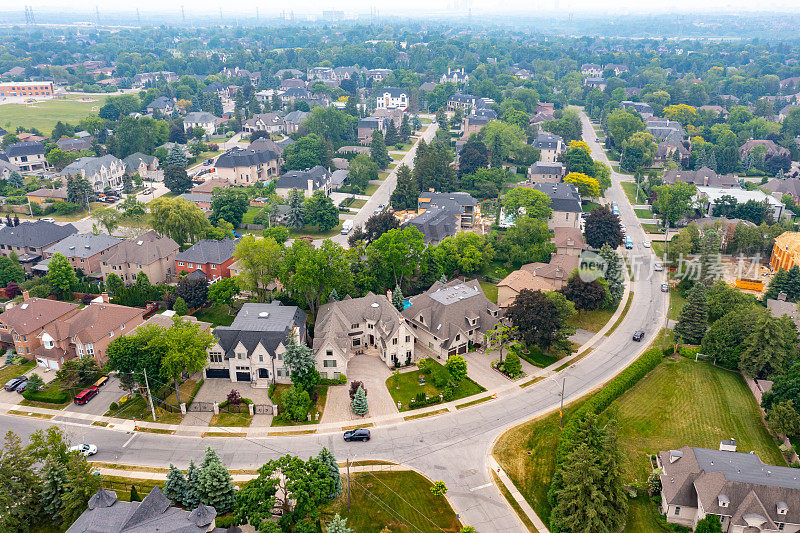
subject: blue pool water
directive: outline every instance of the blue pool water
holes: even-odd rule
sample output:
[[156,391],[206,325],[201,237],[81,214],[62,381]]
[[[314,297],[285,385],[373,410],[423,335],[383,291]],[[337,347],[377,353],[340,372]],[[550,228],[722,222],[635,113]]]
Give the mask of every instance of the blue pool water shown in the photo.
[[403,309],[406,309],[410,307],[411,305],[411,299],[409,298],[405,298],[404,301]]

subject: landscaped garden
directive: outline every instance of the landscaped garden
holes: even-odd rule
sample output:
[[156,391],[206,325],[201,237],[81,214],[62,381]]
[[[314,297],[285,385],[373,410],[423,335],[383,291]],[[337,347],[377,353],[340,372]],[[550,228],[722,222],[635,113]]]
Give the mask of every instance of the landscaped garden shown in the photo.
[[[314,424],[318,424],[322,418],[327,398],[328,386],[322,385],[316,388],[316,395],[309,396],[310,400],[309,406],[303,410],[306,412],[306,416],[301,420],[293,420],[288,417],[288,413],[282,416],[273,416],[271,427]],[[284,393],[293,388],[293,385],[277,383],[270,386],[269,392],[269,396],[275,406],[280,406],[278,410],[282,413],[286,412],[286,403],[284,400]],[[308,420],[307,414],[311,414],[311,421]],[[291,404],[295,403],[294,399],[288,400]]]
[[431,358],[421,360],[418,364],[421,368],[412,372],[397,373],[386,380],[386,386],[395,403],[399,402],[402,406],[399,411],[406,411],[410,409],[438,403],[442,401],[446,402],[456,400],[480,393],[487,390],[465,375],[457,384],[453,383],[452,375],[447,368]]

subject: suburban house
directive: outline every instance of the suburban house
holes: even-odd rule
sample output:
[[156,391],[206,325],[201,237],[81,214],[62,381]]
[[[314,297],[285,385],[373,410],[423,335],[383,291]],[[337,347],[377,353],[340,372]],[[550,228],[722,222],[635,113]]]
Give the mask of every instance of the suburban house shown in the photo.
[[653,117],[646,120],[646,131],[652,135],[657,143],[664,141],[671,141],[679,143],[683,142],[686,136],[685,131],[679,122]]
[[581,65],[580,71],[582,75],[592,77],[597,77],[602,76],[604,70],[602,66],[598,64],[590,63]]
[[192,273],[200,270],[208,281],[212,281],[223,278],[227,278],[231,276],[229,268],[234,261],[234,255],[236,242],[232,239],[214,240],[202,239],[186,250],[179,253],[176,258],[176,271],[180,276],[180,273]]
[[310,169],[287,171],[278,178],[276,192],[282,196],[287,196],[291,189],[297,189],[305,194],[306,197],[310,197],[316,190],[322,190],[326,195],[330,195],[332,188],[331,174],[324,166],[318,165]]
[[430,191],[421,193],[418,202],[417,215],[405,224],[416,226],[423,235],[425,243],[438,243],[447,237],[455,235],[458,231],[469,230],[474,230],[479,227],[480,217],[480,210],[477,200],[465,192],[440,193]]
[[564,164],[559,162],[548,162],[538,161],[529,167],[528,172],[528,181],[532,183],[553,182],[561,182],[566,174],[566,168]]
[[731,174],[721,175],[705,166],[697,170],[672,170],[664,172],[663,178],[663,183],[669,185],[673,185],[677,182],[682,182],[692,184],[699,186],[725,188],[740,188],[737,176]]
[[[35,352],[42,344],[40,336],[44,328],[54,322],[62,320],[77,312],[79,308],[76,304],[40,298],[30,298],[27,291],[23,291],[24,302],[0,314],[0,342],[8,347],[13,346],[18,354],[32,360]],[[49,363],[44,360],[36,360],[39,366],[49,367]]]
[[770,268],[776,272],[782,269],[789,270],[796,265],[800,265],[800,232],[787,231],[775,238],[772,252],[770,260]]
[[62,138],[57,140],[56,144],[58,148],[66,152],[77,152],[91,149],[94,137],[88,136],[87,137],[77,138]]
[[88,180],[95,192],[100,192],[108,188],[114,188],[123,184],[123,176],[125,173],[125,164],[121,160],[110,154],[98,157],[83,157],[71,163],[64,168],[59,175],[65,177],[82,177]]
[[377,68],[373,69],[370,69],[365,72],[366,77],[370,80],[380,82],[386,77],[392,74],[392,70],[385,68]]
[[275,133],[282,133],[286,131],[286,123],[284,117],[276,113],[260,113],[247,120],[242,126],[242,131],[249,133],[260,131],[266,132],[270,134]]
[[447,103],[447,111],[453,112],[457,109],[460,109],[465,112],[477,107],[478,98],[472,95],[459,93],[456,93],[450,97]]
[[554,237],[550,240],[556,247],[556,255],[565,255],[579,257],[586,247],[582,232],[579,228],[567,227],[556,227],[554,230]]
[[178,80],[178,76],[175,72],[167,71],[160,71],[156,72],[151,72],[135,74],[133,78],[133,88],[141,88],[154,83],[159,80],[169,83]]
[[184,129],[187,133],[191,133],[197,127],[201,128],[205,131],[207,135],[212,135],[216,130],[217,118],[212,113],[202,111],[198,112],[190,112],[183,118]]
[[265,181],[278,175],[281,163],[280,156],[273,151],[258,145],[255,147],[251,146],[247,148],[235,147],[228,150],[217,158],[215,165],[215,173],[219,178],[228,180],[231,184],[249,186],[260,181]]
[[0,151],[0,179],[9,179],[12,172],[19,172],[21,168],[7,160],[7,155]]
[[212,196],[208,195],[192,193],[185,193],[178,195],[178,198],[181,198],[189,202],[193,203],[200,209],[207,214],[211,212],[212,210],[211,204],[212,200]]
[[679,142],[673,138],[659,142],[654,157],[654,165],[663,166],[669,158],[678,161],[683,164],[687,164],[692,152],[685,146],[683,142]]
[[777,299],[767,299],[767,308],[772,316],[778,318],[785,315],[792,319],[795,325],[800,325],[800,311],[798,311],[797,303],[786,301],[786,293],[779,293]]
[[504,308],[509,306],[523,289],[547,291],[554,291],[563,288],[573,271],[580,266],[580,255],[554,254],[549,263],[530,263],[511,273],[498,283],[498,303]]
[[462,354],[467,352],[471,344],[483,344],[484,334],[501,320],[501,311],[498,306],[486,298],[477,280],[463,281],[456,279],[447,283],[435,282],[429,290],[424,293],[411,298],[410,305],[401,313],[416,333],[419,344],[438,358],[445,358],[457,353]]
[[409,96],[406,90],[392,87],[386,87],[376,91],[376,109],[399,109],[403,111],[406,111],[409,105]]
[[800,199],[800,177],[795,177],[783,179],[775,178],[770,179],[767,183],[761,186],[764,189],[773,194],[776,198],[780,199],[785,194],[790,195],[796,204]]
[[566,149],[562,137],[558,135],[547,133],[539,133],[532,144],[533,147],[539,149],[541,153],[540,160],[542,162],[556,162],[560,154]]
[[138,173],[142,178],[151,179],[153,175],[153,173],[157,171],[159,164],[158,159],[154,156],[150,156],[140,152],[136,152],[122,159],[125,168],[125,172],[132,175]]
[[23,172],[29,172],[37,170],[46,170],[50,168],[50,165],[45,158],[45,153],[44,146],[41,142],[35,141],[23,141],[9,145],[5,150],[5,155],[10,163],[17,166]]
[[463,128],[462,139],[467,140],[471,134],[480,132],[480,130],[494,119],[490,117],[474,114],[470,114],[465,117],[462,128]]
[[739,205],[752,200],[758,203],[766,202],[770,206],[774,220],[779,220],[786,215],[786,206],[773,196],[760,190],[748,190],[736,188],[730,188],[706,186],[698,186],[696,198],[700,210],[707,216],[711,215],[715,202],[725,196],[733,197]]
[[227,188],[233,186],[227,179],[212,178],[214,179],[209,179],[193,187],[190,191],[193,194],[204,195],[208,197],[210,203],[214,190],[217,188]]
[[650,104],[643,102],[625,101],[620,102],[620,106],[624,109],[635,112],[643,116],[654,116],[654,111]]
[[302,124],[308,117],[309,113],[304,111],[299,110],[295,110],[286,114],[284,117],[285,125],[285,134],[291,134],[299,131]]
[[800,477],[795,469],[784,466],[765,465],[756,453],[737,453],[735,440],[722,440],[718,450],[685,446],[679,449],[658,452],[657,463],[661,471],[661,510],[668,522],[692,528],[701,520],[710,514],[718,515],[723,531],[729,533],[800,532]]
[[27,198],[31,203],[40,204],[48,203],[56,201],[65,201],[68,199],[68,195],[66,187],[56,189],[50,188],[42,188],[26,193]]
[[548,195],[551,200],[551,215],[548,221],[548,226],[551,230],[558,227],[565,227],[580,228],[580,223],[582,210],[581,203],[581,198],[577,188],[574,184],[568,183],[535,183],[530,187]]
[[108,303],[108,293],[103,293],[101,302],[94,302],[67,317],[52,322],[43,328],[40,334],[41,344],[34,352],[37,361],[46,363],[48,367],[57,369],[66,361],[79,357],[93,357],[101,367],[107,360],[106,349],[112,341],[130,331],[143,322],[144,309]]
[[376,351],[379,358],[389,367],[408,365],[415,361],[414,350],[415,333],[392,304],[388,295],[376,295],[371,292],[361,298],[346,297],[343,301],[332,301],[320,307],[315,325],[313,347],[317,369],[323,378],[336,379],[339,375],[348,373],[348,362],[358,352],[366,351],[367,356]]
[[753,149],[760,146],[765,148],[764,156],[770,156],[768,157],[779,156],[790,158],[790,153],[788,149],[782,146],[777,145],[773,140],[755,140],[751,139],[742,144],[739,149],[739,153],[742,158],[751,153]]
[[77,233],[77,229],[71,224],[61,225],[45,221],[39,220],[35,222],[21,222],[17,227],[5,226],[0,229],[0,255],[8,257],[13,251],[18,256],[19,260],[26,272],[30,272],[33,265],[41,259],[44,249],[72,234]]
[[364,142],[368,142],[371,140],[373,132],[377,130],[383,132],[388,125],[388,118],[372,117],[367,117],[360,119],[357,125],[357,136],[359,141]]
[[157,111],[170,116],[175,110],[175,106],[176,100],[173,98],[169,98],[165,96],[159,96],[146,106],[147,113],[152,114]]
[[283,354],[291,340],[300,345],[306,342],[306,314],[296,306],[284,306],[279,300],[269,303],[245,303],[230,326],[220,326],[214,329],[216,344],[208,350],[209,363],[205,373],[207,378],[224,378],[234,382],[251,382],[255,387],[264,388],[277,381],[286,383],[290,381],[290,370],[283,365]]
[[469,76],[463,67],[460,69],[454,69],[448,68],[448,72],[440,77],[440,84],[451,82],[450,83],[460,84],[458,83],[467,83],[469,80]]
[[583,81],[584,86],[591,88],[595,88],[602,91],[606,89],[607,83],[603,77],[586,77]]
[[142,531],[156,531],[166,533],[222,533],[225,529],[215,527],[216,509],[201,503],[193,511],[184,510],[171,506],[171,501],[166,497],[158,486],[154,486],[141,502],[128,502],[118,500],[116,492],[101,488],[89,499],[87,508],[68,529],[66,533],[84,533],[92,531],[102,531],[106,533],[130,533]]
[[150,230],[136,238],[126,240],[118,244],[116,248],[102,260],[101,269],[103,280],[107,280],[108,275],[113,273],[119,276],[126,285],[135,284],[137,273],[144,272],[152,284],[169,282],[175,275],[175,261],[179,248],[178,244],[170,238],[159,236],[155,231]]
[[110,235],[101,233],[96,235],[91,233],[81,234],[75,233],[45,249],[43,253],[44,259],[49,260],[55,253],[61,253],[75,269],[80,269],[86,274],[99,273],[102,259],[114,250],[124,240]]

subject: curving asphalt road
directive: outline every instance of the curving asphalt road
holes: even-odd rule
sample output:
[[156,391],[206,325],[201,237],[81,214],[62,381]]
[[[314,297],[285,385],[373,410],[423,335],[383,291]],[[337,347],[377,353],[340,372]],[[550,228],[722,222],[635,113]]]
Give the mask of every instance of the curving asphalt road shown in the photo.
[[[600,386],[620,372],[645,349],[661,326],[667,306],[667,295],[659,291],[664,273],[652,273],[653,256],[650,249],[642,246],[644,234],[619,184],[622,177],[614,172],[607,198],[620,206],[621,218],[635,242],[633,250],[625,251],[634,266],[634,281],[629,285],[634,294],[630,310],[614,332],[594,343],[591,353],[555,376],[497,399],[464,410],[372,429],[373,439],[367,443],[344,443],[339,433],[257,438],[205,438],[172,436],[144,433],[125,433],[94,426],[72,423],[63,426],[74,440],[97,443],[100,449],[94,460],[152,466],[164,466],[170,463],[186,468],[189,459],[199,459],[205,447],[211,445],[230,468],[256,468],[268,460],[284,454],[293,454],[303,457],[317,454],[321,446],[328,446],[339,459],[383,459],[408,465],[432,479],[445,481],[449,489],[448,498],[464,524],[472,525],[480,532],[527,531],[489,478],[487,459],[494,440],[509,428],[558,408],[563,379],[565,384],[565,401],[569,402]],[[0,415],[0,425],[24,436],[51,423],[28,418]],[[608,162],[587,119],[583,115],[584,135],[596,158]],[[639,328],[647,333],[643,342],[633,342],[631,336]]]

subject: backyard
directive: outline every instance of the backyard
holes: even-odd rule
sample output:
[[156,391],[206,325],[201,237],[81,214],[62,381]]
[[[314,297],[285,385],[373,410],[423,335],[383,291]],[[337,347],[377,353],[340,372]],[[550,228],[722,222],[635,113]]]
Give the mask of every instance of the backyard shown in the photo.
[[235,317],[235,314],[228,305],[224,304],[215,303],[210,306],[199,309],[193,315],[197,320],[210,323],[215,327],[218,326],[230,326]]
[[[392,533],[443,531],[457,532],[461,526],[457,516],[444,496],[434,496],[430,491],[431,483],[424,477],[414,471],[377,471],[353,474],[350,480],[352,508],[348,513],[348,502],[346,488],[339,497],[323,509],[323,515],[327,521],[336,514],[347,519],[347,526],[358,533],[379,533],[385,526]],[[402,497],[399,497],[393,488],[402,487]],[[345,487],[347,482],[343,476],[342,482]]]
[[67,122],[74,125],[87,116],[98,113],[99,109],[103,106],[107,97],[103,95],[67,95],[66,98],[41,101],[31,104],[5,104],[0,107],[0,113],[1,118],[0,126],[9,131],[15,131],[17,126],[23,126],[27,128],[36,128],[44,134],[49,136],[53,127],[57,121]]
[[[409,403],[418,393],[423,392],[429,397],[438,396],[443,390],[435,386],[431,376],[423,374],[422,369],[409,372],[401,373],[396,376],[389,377],[386,381],[386,386],[395,403],[400,402],[403,406],[400,411],[409,411]],[[487,390],[468,377],[466,377],[455,389],[453,400],[461,399]],[[428,365],[434,367],[442,367],[442,365],[432,359],[426,359]],[[424,384],[420,383],[420,377],[425,379]]]
[[497,303],[498,293],[498,289],[497,285],[486,281],[479,281],[481,287],[486,297],[492,302]]

